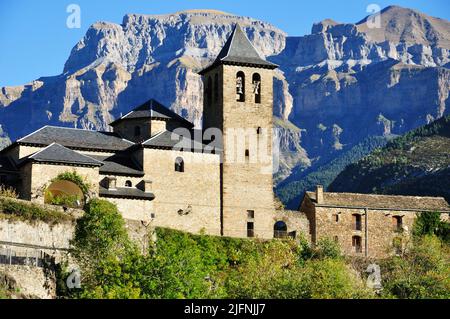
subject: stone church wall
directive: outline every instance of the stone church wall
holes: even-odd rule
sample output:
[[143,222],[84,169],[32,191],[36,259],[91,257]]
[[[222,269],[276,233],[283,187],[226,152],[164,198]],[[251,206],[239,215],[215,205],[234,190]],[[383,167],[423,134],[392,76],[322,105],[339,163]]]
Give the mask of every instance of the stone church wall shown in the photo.
[[[155,198],[152,202],[153,206],[153,211],[152,225],[176,229],[196,233],[204,230],[206,234],[220,235],[220,168],[218,155],[155,149],[144,149],[144,163],[145,179],[152,180],[152,188]],[[178,156],[184,159],[184,172],[175,172],[175,160]]]

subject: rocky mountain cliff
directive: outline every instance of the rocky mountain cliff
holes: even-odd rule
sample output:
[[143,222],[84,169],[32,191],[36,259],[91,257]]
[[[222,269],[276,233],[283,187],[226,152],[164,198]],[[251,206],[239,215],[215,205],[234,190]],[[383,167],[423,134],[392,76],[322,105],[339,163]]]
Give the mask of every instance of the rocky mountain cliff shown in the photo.
[[365,19],[355,24],[343,24],[328,20],[315,24],[310,35],[293,38],[270,24],[247,17],[241,17],[210,10],[183,12],[165,15],[151,15],[131,14],[124,17],[122,24],[99,22],[91,26],[82,40],[73,48],[61,75],[38,79],[24,86],[0,88],[0,124],[12,140],[46,124],[108,130],[107,124],[140,103],[151,98],[157,99],[199,126],[201,122],[202,100],[202,83],[196,72],[213,60],[225,42],[235,22],[239,22],[256,48],[269,60],[280,65],[274,84],[274,113],[276,125],[281,129],[281,169],[275,179],[281,183],[288,176],[295,176],[308,167],[313,170],[327,163],[369,136],[399,134],[443,116],[449,112],[450,60],[449,56],[450,22],[428,16],[412,10],[398,7],[388,7],[381,12],[380,28],[370,29]]

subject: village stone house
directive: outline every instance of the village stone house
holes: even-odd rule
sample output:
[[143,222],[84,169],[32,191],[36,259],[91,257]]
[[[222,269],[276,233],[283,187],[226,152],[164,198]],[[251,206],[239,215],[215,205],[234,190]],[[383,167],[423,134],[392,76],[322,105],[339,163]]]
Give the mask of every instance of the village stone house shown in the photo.
[[[205,69],[199,72],[203,80],[203,126],[201,130],[194,129],[194,125],[153,99],[133,109],[110,124],[111,132],[96,131],[62,127],[46,126],[16,141],[0,152],[0,183],[16,187],[21,199],[43,203],[60,196],[74,196],[81,199],[80,203],[90,197],[104,198],[116,204],[125,219],[140,221],[146,225],[171,228],[189,232],[236,237],[254,237],[266,239],[277,237],[296,237],[300,235],[315,242],[325,236],[336,236],[345,252],[379,256],[389,244],[393,233],[390,220],[401,216],[402,225],[410,227],[416,211],[449,208],[444,199],[389,197],[376,197],[376,205],[368,204],[371,195],[344,195],[319,192],[306,194],[298,211],[287,211],[279,207],[273,193],[272,129],[273,125],[273,73],[277,66],[263,59],[237,24],[216,60]],[[70,181],[57,179],[59,175],[74,171],[89,185],[89,193],[85,194],[79,186]],[[421,204],[416,206],[406,206],[408,202]],[[358,229],[352,229],[352,223],[360,225]]]
[[444,198],[438,197],[402,196],[365,194],[324,192],[322,186],[317,186],[316,192],[306,192],[300,204],[299,211],[306,214],[309,221],[311,242],[315,243],[324,238],[331,239],[338,243],[342,251],[348,255],[380,258],[395,253],[402,253],[406,247],[410,237],[416,217],[423,212],[441,212],[441,219],[449,220],[450,207]]

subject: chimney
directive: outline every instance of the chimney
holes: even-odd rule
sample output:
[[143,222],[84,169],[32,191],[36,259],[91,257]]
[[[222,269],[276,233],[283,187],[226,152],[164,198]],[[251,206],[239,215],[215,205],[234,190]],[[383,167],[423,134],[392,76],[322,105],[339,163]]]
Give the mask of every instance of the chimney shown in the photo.
[[150,180],[144,180],[143,183],[144,188],[144,192],[151,192],[152,190],[152,181]]
[[116,189],[116,181],[117,181],[116,177],[107,177],[107,189]]
[[316,188],[316,200],[317,204],[322,204],[324,203],[323,186],[321,185],[317,185]]

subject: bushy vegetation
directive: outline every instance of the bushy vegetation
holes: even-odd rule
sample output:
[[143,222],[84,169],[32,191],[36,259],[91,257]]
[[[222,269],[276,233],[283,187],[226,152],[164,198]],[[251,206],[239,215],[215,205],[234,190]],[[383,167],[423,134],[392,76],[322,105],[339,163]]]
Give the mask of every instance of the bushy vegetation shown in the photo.
[[4,185],[0,185],[0,197],[14,198],[18,198],[18,195],[16,191],[13,187],[8,187]]
[[345,298],[372,297],[372,293],[365,288],[361,279],[349,270],[336,245],[331,241],[323,241],[315,248],[311,248],[305,240],[299,244],[291,240],[258,241],[254,240],[224,238],[202,235],[193,235],[166,229],[157,229],[157,240],[147,254],[141,254],[126,234],[124,223],[114,205],[102,200],[92,200],[87,207],[85,216],[79,220],[74,241],[74,255],[82,270],[82,290],[70,292],[69,296],[83,298]]
[[400,257],[396,256],[384,260],[381,265],[384,287],[382,296],[386,298],[431,299],[450,299],[450,251],[449,246],[443,243],[437,236],[431,235],[416,238],[409,250]]
[[377,294],[365,285],[366,275],[362,269],[356,270],[353,259],[342,256],[337,243],[330,239],[321,239],[314,248],[304,239],[263,241],[188,234],[183,232],[160,228],[156,230],[157,241],[151,245],[149,251],[143,254],[127,235],[125,224],[115,205],[104,200],[94,199],[86,207],[86,213],[77,224],[72,253],[81,269],[81,289],[69,290],[59,290],[65,297],[80,298],[150,298],[154,299],[181,298],[379,298],[450,298],[449,246],[434,235],[426,235],[428,229],[433,228],[429,219],[418,223],[417,229],[424,229],[423,233],[416,232],[414,243],[401,257],[395,256],[381,261],[383,291]]
[[81,206],[82,200],[83,199],[76,195],[68,195],[64,194],[54,195],[51,192],[47,191],[45,197],[46,204],[47,203],[53,205],[70,207],[73,208],[78,208]]
[[10,299],[9,296],[8,291],[6,287],[3,283],[0,283],[0,299]]
[[46,222],[50,224],[54,224],[59,222],[72,220],[72,217],[62,212],[54,210],[49,209],[29,202],[21,201],[9,198],[0,197],[0,213],[6,218],[22,220],[29,221],[41,221]]
[[450,244],[450,223],[445,221],[441,220],[441,214],[438,212],[423,212],[417,217],[415,221],[413,230],[413,234],[415,238],[420,238],[425,236],[434,235],[441,239],[444,243]]
[[401,256],[393,256],[382,261],[381,266],[384,288],[382,292],[382,297],[389,298],[428,299],[450,299],[450,246],[448,241],[449,233],[449,223],[441,220],[439,213],[425,212],[419,215],[414,222],[412,239],[406,249]]

